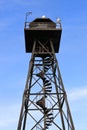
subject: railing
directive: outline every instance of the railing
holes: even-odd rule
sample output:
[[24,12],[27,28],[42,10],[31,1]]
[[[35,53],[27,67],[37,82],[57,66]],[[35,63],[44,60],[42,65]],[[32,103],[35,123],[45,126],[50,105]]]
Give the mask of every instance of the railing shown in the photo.
[[25,28],[28,29],[28,28],[35,29],[33,28],[38,29],[44,29],[42,28],[47,29],[61,29],[61,24],[59,23],[52,23],[48,22],[50,23],[46,22],[48,23],[44,22],[38,22],[40,23],[36,22],[25,22]]

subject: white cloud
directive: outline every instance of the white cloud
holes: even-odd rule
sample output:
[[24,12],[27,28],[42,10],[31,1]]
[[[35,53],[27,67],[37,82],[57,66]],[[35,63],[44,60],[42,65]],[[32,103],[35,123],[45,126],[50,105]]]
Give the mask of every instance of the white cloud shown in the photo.
[[68,90],[67,92],[69,103],[70,108],[72,115],[75,127],[75,129],[76,129],[83,130],[81,129],[85,130],[85,129],[87,126],[86,120],[87,106],[87,102],[86,104],[87,98],[87,86],[82,86],[84,87],[75,87]]
[[81,100],[82,98],[82,100],[87,98],[87,87],[81,87],[77,88],[75,90],[75,88],[70,90],[69,92],[68,90],[68,96],[69,100],[75,100],[73,101],[77,100]]
[[1,105],[0,110],[0,129],[6,130],[4,129],[8,128],[11,128],[11,126],[17,127],[18,117],[19,119],[20,106],[19,105],[20,103],[16,104],[4,105],[3,104]]
[[[84,118],[86,112],[86,108],[84,111],[84,112],[81,113],[82,109],[80,100],[81,102],[81,99],[84,106],[85,108],[86,106],[83,102],[85,101],[82,99],[86,99],[87,97],[87,87],[80,87],[78,88],[74,88],[68,91],[68,97],[71,103],[70,107],[72,111],[73,114],[71,115],[73,115],[75,124],[76,124],[75,127],[78,128],[78,118],[79,120],[79,125],[80,123],[80,122],[84,124],[81,124],[81,126],[85,126],[86,125],[85,122],[87,121],[83,122],[82,121],[83,118],[84,121],[85,116]],[[18,101],[17,103],[10,104],[6,103],[5,104],[1,103],[0,106],[1,106],[0,109],[0,129],[3,130],[10,129],[8,130],[13,130],[17,129],[19,115],[20,113],[20,109],[21,105]],[[80,114],[81,116],[81,117],[82,119],[80,120]],[[74,102],[73,104],[72,106],[72,102]]]

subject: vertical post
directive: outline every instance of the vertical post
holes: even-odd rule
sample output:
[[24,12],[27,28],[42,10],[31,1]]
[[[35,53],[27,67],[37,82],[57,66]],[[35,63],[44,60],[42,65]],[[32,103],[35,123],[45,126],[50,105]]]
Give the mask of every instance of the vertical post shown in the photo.
[[[68,103],[66,92],[64,88],[63,82],[61,76],[60,70],[58,64],[58,62],[55,55],[55,51],[54,50],[52,41],[50,41],[52,50],[53,54],[54,52],[54,57],[55,57],[58,71],[59,76],[58,76],[61,82],[61,85],[63,89],[64,93],[64,99],[66,104],[67,112],[69,117],[67,123],[68,121],[68,128],[70,124],[69,125],[69,121],[70,119],[71,126],[71,130],[75,130],[72,118],[70,110]],[[63,128],[63,130],[67,130],[65,128],[63,116],[62,111],[61,104],[58,96],[59,105],[61,109],[60,110],[61,119]],[[55,82],[56,84],[56,79],[54,75]],[[58,89],[56,89],[57,93],[58,95]]]
[[[35,52],[36,40],[34,41],[34,46],[33,45],[32,56],[31,56],[31,59],[29,65],[28,75],[27,75],[26,85],[25,85],[25,90],[24,90],[23,99],[22,99],[22,106],[21,107],[20,117],[19,117],[18,127],[17,130],[21,130],[22,129],[22,125],[23,125],[23,130],[25,130],[25,127],[26,127],[27,112],[28,112],[28,110],[25,110],[25,100],[26,100],[26,96],[25,96],[25,93],[27,94],[27,101],[29,99],[29,93],[30,93],[30,85],[31,85],[31,81],[32,81],[32,70],[33,70],[34,52]],[[26,102],[26,105],[28,105],[28,101]],[[28,93],[26,93],[26,91],[29,91]],[[24,121],[23,121],[23,116],[24,116]],[[30,83],[29,83],[29,80],[30,80]],[[30,84],[28,85],[28,83]],[[32,60],[33,60],[33,61]],[[27,109],[27,108],[26,109]],[[24,113],[25,113],[25,114]],[[23,114],[24,114],[24,115]]]
[[[61,118],[62,126],[63,130],[65,130],[65,128],[63,116],[62,112],[61,103],[59,97],[59,96],[58,92],[59,94],[56,81],[55,74],[54,76],[55,85],[56,89],[57,95],[59,105],[59,109]],[[56,59],[55,52],[54,50],[52,41],[50,40],[51,48],[52,48],[52,52],[54,55],[55,60]]]

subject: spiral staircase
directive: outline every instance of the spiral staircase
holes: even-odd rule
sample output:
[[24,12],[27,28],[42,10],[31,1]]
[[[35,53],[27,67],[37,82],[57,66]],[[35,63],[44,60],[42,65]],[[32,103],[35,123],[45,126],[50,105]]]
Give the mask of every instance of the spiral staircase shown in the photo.
[[45,118],[45,128],[43,130],[49,129],[49,128],[52,124],[54,117],[53,119],[53,114],[52,110],[46,107],[46,103],[45,105],[48,96],[51,92],[52,91],[52,87],[51,82],[47,79],[46,75],[45,77],[47,71],[50,69],[52,62],[50,61],[51,59],[51,57],[45,57],[44,59],[43,57],[44,70],[41,70],[41,72],[35,75],[42,79],[44,87],[43,85],[43,88],[44,96],[40,97],[42,98],[35,103],[42,108],[44,112]]

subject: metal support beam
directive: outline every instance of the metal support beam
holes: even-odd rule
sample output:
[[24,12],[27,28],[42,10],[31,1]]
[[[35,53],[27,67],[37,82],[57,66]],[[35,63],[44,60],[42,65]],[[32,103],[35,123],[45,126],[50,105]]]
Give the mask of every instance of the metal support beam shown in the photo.
[[21,111],[17,130],[49,130],[47,129],[54,130],[52,129],[59,130],[75,130],[68,102],[66,92],[63,83],[59,68],[57,59],[55,53],[53,44],[52,40],[50,40],[48,39],[43,45],[43,42],[39,40],[35,40],[33,44],[33,49],[31,59],[30,61],[28,74],[24,92],[23,97]]

